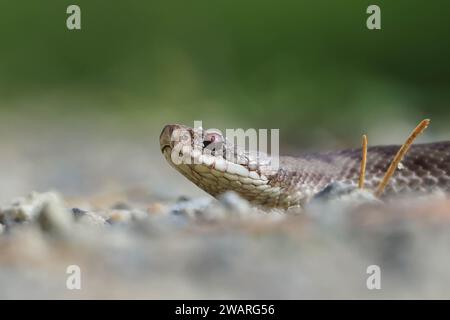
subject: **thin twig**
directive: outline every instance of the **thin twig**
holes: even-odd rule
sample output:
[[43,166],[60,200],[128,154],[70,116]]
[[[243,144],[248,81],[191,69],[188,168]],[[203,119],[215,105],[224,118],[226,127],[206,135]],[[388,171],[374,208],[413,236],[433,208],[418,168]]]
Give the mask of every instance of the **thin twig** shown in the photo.
[[362,158],[360,166],[359,185],[358,183],[359,190],[364,188],[365,176],[366,167],[367,155],[367,146],[368,142],[367,137],[368,136],[364,135],[362,137]]
[[430,122],[429,118],[420,122],[418,126],[414,129],[406,141],[401,147],[395,156],[390,165],[378,187],[375,193],[376,196],[379,197],[381,196],[390,179],[393,175],[399,164],[417,136],[421,134],[428,126]]

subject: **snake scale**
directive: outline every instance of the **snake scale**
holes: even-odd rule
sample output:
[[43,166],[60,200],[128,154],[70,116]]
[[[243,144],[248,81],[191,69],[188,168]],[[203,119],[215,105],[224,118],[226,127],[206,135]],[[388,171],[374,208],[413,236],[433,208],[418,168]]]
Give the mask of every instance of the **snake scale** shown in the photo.
[[[361,157],[361,148],[307,154],[296,157],[280,156],[278,168],[274,170],[269,164],[270,158],[257,157],[248,152],[241,152],[233,146],[217,131],[190,128],[182,125],[173,124],[165,126],[160,136],[160,144],[161,150],[168,163],[203,190],[215,197],[229,190],[235,191],[241,196],[254,204],[270,207],[287,208],[293,206],[302,206],[330,184],[337,182],[356,186],[358,182]],[[402,193],[424,193],[436,191],[450,192],[450,141],[412,145],[390,181],[385,191],[386,196]],[[390,163],[400,146],[395,145],[369,147],[367,154],[366,183],[365,187],[370,190],[374,190],[383,177]]]

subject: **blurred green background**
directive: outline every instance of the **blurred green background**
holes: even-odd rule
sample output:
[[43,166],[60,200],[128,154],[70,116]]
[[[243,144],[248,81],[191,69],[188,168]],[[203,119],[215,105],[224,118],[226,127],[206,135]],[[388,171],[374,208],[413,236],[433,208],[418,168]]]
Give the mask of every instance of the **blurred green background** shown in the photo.
[[[450,119],[450,1],[443,1],[299,1],[235,0],[203,1],[152,1],[46,0],[40,1],[0,0],[0,113],[2,117],[2,133],[7,134],[27,126],[46,127],[58,124],[64,129],[69,122],[73,128],[84,123],[92,123],[98,132],[111,128],[126,133],[155,134],[167,123],[180,122],[190,124],[197,119],[203,120],[206,127],[280,128],[283,144],[309,146],[318,141],[333,138],[341,144],[358,142],[361,133],[375,127],[394,132],[396,122],[414,126],[423,117],[432,117],[434,132],[447,132]],[[66,27],[66,9],[69,4],[79,4],[82,14],[82,31],[69,31]],[[373,31],[366,29],[366,6],[375,3],[381,7],[382,30]]]

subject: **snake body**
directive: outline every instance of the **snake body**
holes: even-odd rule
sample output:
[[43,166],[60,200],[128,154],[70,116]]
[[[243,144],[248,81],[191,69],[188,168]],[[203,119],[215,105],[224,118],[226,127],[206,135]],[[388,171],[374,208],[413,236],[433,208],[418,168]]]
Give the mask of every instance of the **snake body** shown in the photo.
[[[361,153],[361,148],[307,154],[296,157],[283,156],[279,158],[279,166],[275,170],[268,165],[270,158],[255,157],[250,153],[242,153],[234,149],[217,132],[208,138],[208,130],[194,129],[180,125],[166,125],[160,136],[161,150],[169,164],[202,189],[215,197],[229,190],[234,191],[252,203],[264,206],[285,208],[304,205],[310,199],[332,183],[339,182],[355,186],[358,182]],[[450,141],[423,144],[416,144],[411,147],[390,181],[385,191],[386,196],[402,193],[424,193],[436,191],[450,192]],[[369,147],[367,153],[366,188],[373,191],[379,183],[400,146],[395,145]],[[211,141],[220,141],[219,147],[230,152],[235,157],[226,157],[219,154],[202,152]],[[174,159],[174,153],[178,158]]]

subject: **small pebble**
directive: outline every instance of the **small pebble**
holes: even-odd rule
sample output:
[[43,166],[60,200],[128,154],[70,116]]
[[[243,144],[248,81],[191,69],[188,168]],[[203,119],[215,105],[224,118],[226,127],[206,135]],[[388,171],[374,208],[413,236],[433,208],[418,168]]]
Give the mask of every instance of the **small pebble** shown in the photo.
[[39,212],[37,220],[42,230],[51,233],[60,235],[64,235],[70,232],[72,226],[73,218],[70,212],[64,207],[61,199],[57,195],[52,197],[48,197],[44,203],[41,211]]
[[93,212],[87,211],[89,212],[84,212],[82,216],[78,218],[78,222],[83,224],[99,226],[103,226],[103,225],[107,224],[107,222],[105,218],[98,214]]
[[118,202],[120,203],[116,203],[114,206],[113,205],[111,209],[120,210],[130,210],[133,208],[130,205],[124,202]]
[[77,219],[82,217],[83,216],[87,213],[87,211],[77,208],[72,208],[72,212],[75,218],[77,218]]
[[232,191],[228,191],[220,196],[219,198],[219,202],[232,214],[234,213],[238,215],[241,215],[249,213],[251,211],[251,207],[248,201],[239,196],[238,194]]
[[168,212],[167,206],[159,202],[155,202],[155,203],[150,204],[147,209],[147,212],[152,215],[155,214],[160,214],[167,213],[167,210]]

